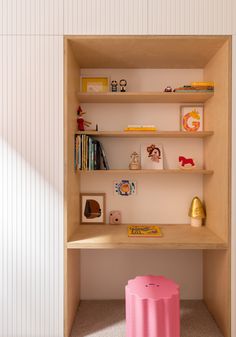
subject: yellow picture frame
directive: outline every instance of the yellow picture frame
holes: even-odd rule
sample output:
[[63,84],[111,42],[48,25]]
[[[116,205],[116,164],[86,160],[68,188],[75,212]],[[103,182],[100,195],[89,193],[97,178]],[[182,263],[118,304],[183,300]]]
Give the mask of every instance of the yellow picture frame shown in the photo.
[[81,76],[81,91],[84,92],[94,92],[92,93],[99,92],[108,92],[109,90],[109,77],[103,76]]

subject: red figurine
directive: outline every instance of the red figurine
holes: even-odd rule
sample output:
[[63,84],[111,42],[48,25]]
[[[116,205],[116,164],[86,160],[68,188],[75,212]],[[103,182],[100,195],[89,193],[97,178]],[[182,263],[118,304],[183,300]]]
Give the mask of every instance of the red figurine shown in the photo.
[[181,169],[182,168],[187,168],[191,167],[191,168],[195,167],[195,163],[193,159],[194,158],[186,158],[183,156],[179,156],[179,161]]
[[83,113],[81,106],[79,106],[77,112],[77,117],[78,115],[77,122],[78,131],[85,131],[85,126],[89,127],[91,124],[92,123],[87,121],[82,117],[85,113],[84,111]]

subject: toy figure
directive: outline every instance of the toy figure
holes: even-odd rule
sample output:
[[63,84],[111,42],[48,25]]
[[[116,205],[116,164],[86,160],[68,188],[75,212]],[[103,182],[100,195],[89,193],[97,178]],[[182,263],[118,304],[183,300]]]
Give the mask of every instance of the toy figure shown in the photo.
[[199,227],[202,226],[202,221],[206,216],[204,208],[202,203],[200,199],[196,196],[192,199],[192,200],[188,214],[191,219],[191,226],[195,227]]
[[77,122],[78,131],[85,131],[85,126],[89,127],[91,124],[92,123],[83,119],[85,118],[81,117],[86,113],[84,111],[83,113],[81,106],[79,106],[77,112],[77,117],[78,115]]
[[193,158],[186,158],[183,156],[179,156],[179,164],[181,168],[193,168],[195,167],[195,163]]
[[120,92],[126,92],[127,81],[125,79],[121,79],[119,83],[120,85]]
[[164,90],[164,92],[172,92],[172,90],[171,86],[167,86]]
[[134,152],[133,152],[130,157],[131,157],[131,161],[129,165],[129,169],[132,170],[136,170],[140,169],[140,162],[138,153]]
[[112,80],[111,82],[112,92],[117,92],[118,82],[116,80]]

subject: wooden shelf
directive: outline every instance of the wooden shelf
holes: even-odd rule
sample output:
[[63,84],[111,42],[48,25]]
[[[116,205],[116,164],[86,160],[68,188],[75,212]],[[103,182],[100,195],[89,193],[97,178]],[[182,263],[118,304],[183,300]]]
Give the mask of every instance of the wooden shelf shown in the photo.
[[[230,261],[231,255],[230,246],[231,234],[230,211],[231,178],[229,169],[231,160],[230,146],[231,132],[230,124],[232,112],[230,101],[232,88],[231,81],[232,38],[228,36],[133,36],[65,36],[64,79],[64,95],[65,107],[64,140],[65,220],[64,251],[65,271],[64,276],[65,294],[64,313],[65,337],[69,336],[81,296],[79,287],[81,275],[80,249],[163,249],[163,259],[165,250],[192,250],[199,251],[204,250],[202,257],[203,271],[193,260],[193,266],[200,272],[199,289],[203,288],[203,300],[222,332],[222,336],[230,336],[230,295],[231,287],[230,282],[231,270]],[[194,228],[187,224],[170,224],[160,225],[164,237],[156,238],[129,238],[127,234],[127,224],[119,225],[80,225],[81,212],[80,199],[80,192],[98,191],[101,181],[109,177],[111,181],[126,175],[131,178],[141,177],[148,180],[147,188],[140,200],[134,203],[141,215],[135,221],[130,212],[127,222],[145,220],[145,213],[150,207],[155,208],[159,196],[155,192],[156,185],[160,193],[164,190],[167,203],[161,211],[166,223],[170,221],[168,200],[177,207],[183,205],[185,199],[198,194],[203,197],[207,210],[204,228]],[[176,146],[171,155],[178,153],[179,145],[184,144],[184,148],[191,148],[192,140],[196,139],[193,150],[199,150],[202,155],[205,167],[213,170],[179,171],[177,164],[174,170],[154,171],[129,171],[125,164],[120,170],[98,171],[74,171],[74,146],[75,112],[79,104],[94,104],[94,113],[99,104],[103,104],[103,111],[109,114],[100,115],[99,130],[103,130],[102,123],[106,119],[107,126],[104,131],[86,131],[77,133],[94,137],[102,141],[112,141],[125,147],[129,143],[146,140],[154,143],[158,141],[165,143],[169,138],[172,143],[176,142]],[[129,104],[131,118],[133,104],[162,106],[157,112],[168,126],[170,122],[169,106],[204,104],[204,124],[209,131],[190,133],[179,131],[177,119],[174,131],[161,131],[153,132],[123,132],[127,122],[124,114],[123,124],[119,128],[113,125],[112,119],[117,110],[123,110],[125,104]],[[108,93],[81,93],[79,79],[85,68],[90,68],[93,75],[97,69],[107,69],[107,75],[114,69],[133,69],[133,82],[143,72],[142,87],[147,92]],[[160,69],[168,69],[168,73],[173,75],[173,81],[177,79],[184,84],[184,76],[179,76],[176,69],[185,69],[187,76],[191,77],[192,69],[201,69],[201,74],[194,80],[214,80],[216,92],[172,93],[157,92],[158,88],[153,86],[148,88],[147,80],[150,73],[143,69],[156,69],[153,78],[166,81],[168,77],[165,70],[159,72]],[[196,313],[197,320],[190,318],[188,309],[183,319],[188,336],[207,335],[217,336],[218,332],[209,330],[200,324],[206,316],[205,310],[202,316]],[[181,257],[177,257],[176,265],[181,275],[185,272],[181,263]],[[107,200],[112,192],[109,186],[104,184],[102,191],[107,193]],[[159,217],[154,215],[145,221],[157,222]],[[92,309],[85,312],[85,319],[89,316],[94,317]],[[197,329],[189,328],[189,317],[195,325]],[[187,278],[183,278],[183,287],[188,290]],[[188,184],[180,184],[182,179],[192,181]],[[181,213],[174,221],[181,222]],[[157,183],[165,178],[170,182]],[[81,326],[77,334],[83,333]],[[125,201],[123,209],[129,206]],[[88,184],[94,178],[93,185]],[[150,119],[152,115],[151,109],[149,114]],[[125,51],[121,56],[120,50]]]
[[127,232],[127,225],[80,225],[79,228],[78,233],[73,236],[72,237],[67,244],[67,248],[72,249],[116,249],[120,248],[125,249],[139,248],[144,249],[227,249],[227,243],[222,240],[207,228],[205,227],[195,228],[188,225],[160,225],[164,237],[152,238],[136,238],[128,237]]
[[177,93],[173,92],[169,93],[161,92],[127,92],[123,93],[119,92],[92,93],[78,92],[78,98],[80,103],[204,103],[215,94],[206,92],[186,93]]
[[173,131],[91,131],[87,130],[89,131],[84,131],[78,132],[75,134],[84,135],[88,135],[96,137],[121,137],[126,138],[126,137],[130,138],[134,137],[135,138],[140,137],[140,138],[144,137],[148,137],[150,138],[154,137],[161,138],[202,138],[210,136],[211,136],[215,133],[212,131],[203,131],[195,132]]
[[90,174],[94,175],[95,174],[198,174],[209,175],[213,174],[214,170],[196,169],[165,169],[161,170],[149,169],[138,170],[120,169],[112,169],[110,170],[78,170],[79,173],[87,175]]
[[133,69],[141,68],[154,69],[200,69],[205,67],[219,49],[225,42],[228,36],[185,36],[135,35],[81,35],[79,36],[69,36],[65,38],[69,40],[74,56],[78,61],[80,68],[87,68],[100,69],[104,68]]

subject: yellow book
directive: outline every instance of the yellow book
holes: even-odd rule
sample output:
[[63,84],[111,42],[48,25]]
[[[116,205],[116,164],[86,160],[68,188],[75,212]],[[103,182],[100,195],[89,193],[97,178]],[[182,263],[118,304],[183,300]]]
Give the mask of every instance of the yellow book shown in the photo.
[[128,128],[130,127],[126,128],[125,127],[124,131],[157,131],[157,128],[153,127],[145,127],[137,128],[139,127],[135,128],[137,127],[133,128]]
[[202,81],[200,82],[193,82],[192,81],[191,86],[196,87],[209,87],[207,86],[211,87],[214,87],[214,82],[212,81]]
[[132,225],[128,226],[128,236],[131,237],[161,237],[162,235],[161,229],[156,225]]

